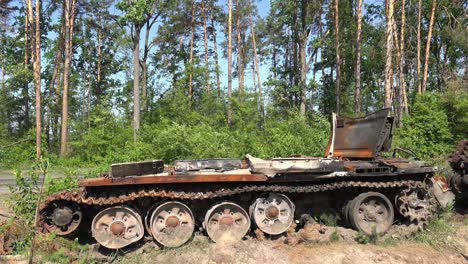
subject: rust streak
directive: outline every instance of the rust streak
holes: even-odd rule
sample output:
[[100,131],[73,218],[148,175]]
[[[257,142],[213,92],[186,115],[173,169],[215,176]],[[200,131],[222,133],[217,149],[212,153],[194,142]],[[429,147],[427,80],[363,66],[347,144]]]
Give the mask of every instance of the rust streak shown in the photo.
[[219,182],[262,182],[267,180],[267,177],[263,175],[253,174],[229,174],[227,175],[200,175],[192,176],[194,175],[172,176],[135,176],[120,178],[104,178],[104,177],[92,179],[86,179],[79,182],[79,187],[98,186],[130,185],[145,184],[155,184],[178,183],[196,183]]

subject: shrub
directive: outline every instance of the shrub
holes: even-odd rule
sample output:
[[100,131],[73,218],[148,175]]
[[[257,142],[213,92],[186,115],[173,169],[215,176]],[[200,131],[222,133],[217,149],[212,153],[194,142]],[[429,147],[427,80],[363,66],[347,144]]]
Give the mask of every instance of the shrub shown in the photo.
[[452,149],[453,137],[449,129],[449,124],[443,101],[441,99],[440,95],[430,92],[417,96],[416,100],[414,104],[412,113],[404,118],[404,126],[396,131],[394,145],[413,150],[421,159],[429,159],[449,153]]

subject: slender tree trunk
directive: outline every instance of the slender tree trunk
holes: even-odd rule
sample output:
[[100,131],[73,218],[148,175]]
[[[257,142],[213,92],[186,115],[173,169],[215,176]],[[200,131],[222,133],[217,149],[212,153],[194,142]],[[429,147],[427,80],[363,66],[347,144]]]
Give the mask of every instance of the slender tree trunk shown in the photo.
[[417,89],[418,94],[421,94],[421,26],[422,4],[422,0],[418,0],[418,17],[417,36],[417,62],[416,60],[417,66],[416,65],[417,71],[417,79],[416,77],[417,82],[418,90]]
[[341,69],[340,48],[339,27],[339,0],[335,0],[334,3],[334,7],[335,29],[335,37],[336,59],[336,111],[339,115],[340,111],[340,97],[341,89],[340,85],[341,81]]
[[384,107],[387,108],[391,107],[392,101],[391,94],[393,78],[392,65],[392,56],[393,44],[392,40],[393,28],[394,0],[387,0],[387,14],[386,37],[386,55],[385,78],[385,94]]
[[215,66],[216,82],[217,88],[218,96],[219,98],[221,94],[221,90],[220,71],[219,62],[217,45],[216,34],[216,30],[213,16],[212,11],[210,15],[211,20],[211,24],[213,37],[213,44],[214,52]]
[[307,51],[306,53],[307,44],[311,30],[310,29],[306,19],[308,14],[307,15],[308,9],[308,0],[302,0],[300,3],[302,12],[301,13],[301,29],[299,35],[299,54],[301,66],[300,87],[301,87],[300,106],[300,114],[304,117],[306,112],[307,86],[307,76],[309,65],[307,58]]
[[65,57],[63,79],[62,113],[61,136],[60,155],[62,156],[66,155],[68,150],[67,146],[68,128],[68,100],[69,80],[71,61],[73,46],[73,32],[75,12],[75,0],[65,0],[65,18],[66,28],[65,32],[67,37],[65,39]]
[[244,51],[243,44],[244,40],[243,35],[243,30],[244,30],[241,23],[241,8],[239,5],[238,0],[236,0],[236,10],[237,15],[236,20],[237,42],[237,65],[238,77],[239,95],[240,101],[243,101],[244,85]]
[[394,19],[393,28],[393,44],[395,48],[396,54],[395,62],[395,66],[398,70],[398,85],[394,88],[395,99],[398,100],[393,100],[394,108],[396,111],[396,123],[397,127],[402,127],[402,119],[404,108],[403,103],[404,105],[402,86],[403,86],[402,81],[405,81],[402,77],[401,66],[402,68],[401,59],[401,48],[398,36],[398,32],[397,27],[395,20]]
[[134,143],[138,142],[137,141],[140,127],[140,88],[139,81],[140,69],[139,46],[140,37],[141,29],[141,25],[135,24],[134,28],[133,45],[133,104],[133,131]]
[[252,69],[250,70],[252,70],[252,74],[253,88],[254,94],[258,93],[257,92],[256,77],[255,63],[254,61],[251,65]]
[[40,0],[36,0],[35,13],[35,38],[34,40],[35,44],[34,61],[33,68],[35,84],[35,94],[36,130],[36,158],[40,159],[42,155],[41,150],[41,134],[42,130],[41,125],[41,81],[41,53],[40,46],[41,48],[40,15],[41,10],[40,5]]
[[258,89],[259,103],[260,113],[262,117],[262,121],[263,123],[264,113],[264,104],[262,90],[261,78],[259,70],[259,63],[257,53],[256,39],[255,34],[255,30],[254,28],[252,15],[250,12],[250,23],[252,39],[253,46],[254,60],[255,75],[257,76],[257,83]]
[[355,80],[355,113],[358,114],[361,112],[361,104],[360,100],[361,86],[361,43],[362,21],[362,0],[358,0],[357,13],[357,26],[356,49],[356,57]]
[[[327,91],[325,88],[325,68],[324,49],[324,38],[322,20],[323,8],[322,4],[320,5],[319,14],[319,26],[320,44],[320,48],[321,68],[321,84],[323,92],[323,97],[327,99]],[[324,105],[324,111],[326,108],[324,103]]]
[[193,93],[193,50],[195,35],[195,0],[193,0],[192,3],[192,9],[191,16],[192,14],[191,25],[191,35],[190,48],[189,67],[189,97],[191,100]]
[[[1,67],[1,87],[2,87],[0,92],[4,92],[5,90],[5,54],[4,56],[5,52],[3,48],[1,50],[0,48],[1,55],[0,53]],[[2,47],[5,47],[5,36],[2,36],[2,41],[1,43]]]
[[276,43],[275,43],[273,48],[272,55],[273,72],[273,76],[276,81],[277,77],[277,52]]
[[231,105],[232,83],[232,0],[228,0],[228,90],[227,111],[227,116],[228,126],[231,127],[232,125],[232,112]]
[[423,94],[426,90],[427,82],[428,69],[429,59],[429,54],[432,36],[434,22],[435,16],[435,11],[437,2],[436,0],[432,0],[432,4],[431,15],[430,19],[429,28],[426,45],[425,56],[425,60],[423,76],[421,91]]
[[406,0],[402,0],[402,11],[401,20],[400,43],[400,65],[399,63],[400,68],[399,72],[400,86],[400,94],[402,99],[400,102],[400,106],[401,110],[400,111],[405,113],[408,114],[408,105],[407,101],[406,84],[404,72],[405,64],[405,47],[404,43],[405,39],[405,22],[406,4]]
[[[208,37],[207,28],[206,13],[206,9],[204,1],[202,1],[202,11],[203,21],[204,41],[204,47],[205,57],[204,55],[205,63],[205,88],[207,93],[209,94],[210,92],[210,81],[209,70],[208,51]],[[213,30],[215,30],[214,27]]]
[[148,102],[148,89],[147,85],[148,79],[148,65],[147,61],[149,52],[149,37],[151,29],[152,23],[151,25],[150,20],[147,20],[145,30],[145,39],[143,55],[142,62],[141,60],[142,80],[141,78],[142,83],[141,87],[142,93],[142,107],[143,111],[147,112],[149,103]]
[[[62,15],[62,19],[60,35],[59,40],[57,46],[57,48],[53,72],[49,87],[50,92],[55,91],[56,97],[56,103],[58,104],[59,100],[59,96],[58,89],[56,91],[55,86],[60,67],[62,61],[63,49],[65,38],[65,20],[64,13]],[[63,6],[64,10],[65,13],[65,5],[64,7]]]
[[300,85],[301,89],[300,110],[300,114],[305,117],[306,109],[306,94],[307,82],[306,84],[308,68],[306,54],[306,49],[308,37],[308,33],[306,32],[302,32],[300,38],[300,42],[299,44],[300,52],[301,74]]
[[51,80],[49,86],[49,93],[52,101],[48,103],[47,110],[49,114],[49,119],[47,131],[47,139],[48,149],[50,150],[52,145],[51,140],[50,134],[51,132],[54,140],[59,137],[57,136],[60,131],[57,131],[58,125],[58,118],[60,114],[60,103],[61,99],[60,90],[56,85],[56,83],[64,84],[60,79],[57,83],[57,79],[61,77],[60,76],[59,72],[63,63],[63,57],[65,41],[65,3],[63,2],[62,8],[61,27],[59,39],[56,54],[54,68]]
[[99,92],[100,91],[101,81],[101,73],[102,55],[102,37],[101,22],[99,17],[99,24],[97,32],[97,41],[98,39],[97,48],[97,79],[96,88]]
[[28,75],[29,67],[29,57],[28,50],[34,51],[34,47],[32,47],[33,42],[32,39],[33,37],[31,36],[31,44],[30,41],[30,35],[32,35],[33,21],[33,13],[32,0],[27,0],[26,2],[27,8],[26,12],[25,29],[25,44],[24,53],[25,51],[24,58],[24,79],[23,92],[22,90],[24,101],[25,116],[25,120],[24,125],[26,130],[30,128],[29,115],[30,110],[29,107],[29,79]]

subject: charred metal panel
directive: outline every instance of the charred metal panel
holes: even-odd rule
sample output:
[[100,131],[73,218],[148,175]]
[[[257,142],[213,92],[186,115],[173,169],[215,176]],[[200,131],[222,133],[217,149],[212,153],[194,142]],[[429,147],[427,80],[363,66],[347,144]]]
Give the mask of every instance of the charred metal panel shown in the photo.
[[388,116],[391,109],[387,108],[361,118],[353,118],[338,116],[336,116],[336,120],[333,121],[333,130],[324,156],[332,157],[351,158],[375,158],[380,152],[389,150],[391,146],[393,123],[394,118]]
[[328,158],[277,158],[269,160],[260,159],[247,154],[246,157],[249,161],[250,169],[253,173],[260,173],[272,177],[276,175],[288,173],[327,173],[339,171],[344,171],[344,162],[340,160],[336,159]]
[[119,177],[136,176],[153,174],[162,173],[164,170],[164,162],[161,160],[151,160],[153,161],[134,162],[114,164],[111,165],[111,171],[112,177],[119,178]]
[[185,172],[194,171],[207,170],[226,171],[240,169],[242,168],[242,161],[239,159],[207,159],[203,160],[179,160],[174,162],[176,172]]
[[153,184],[195,183],[201,183],[232,182],[263,182],[267,180],[267,177],[263,175],[253,174],[239,174],[235,175],[221,174],[216,175],[198,175],[176,176],[148,176],[112,178],[103,178],[105,177],[80,180],[78,185],[81,187],[104,186],[132,185]]

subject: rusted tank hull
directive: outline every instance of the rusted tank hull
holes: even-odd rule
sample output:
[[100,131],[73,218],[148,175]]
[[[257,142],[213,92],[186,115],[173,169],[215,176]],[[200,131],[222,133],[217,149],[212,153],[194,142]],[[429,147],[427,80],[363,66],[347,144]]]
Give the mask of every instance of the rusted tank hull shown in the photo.
[[[364,233],[385,233],[396,217],[422,227],[430,219],[435,207],[430,179],[434,174],[434,168],[420,161],[411,161],[394,157],[384,158],[380,156],[381,152],[390,148],[393,118],[388,116],[390,110],[386,109],[362,118],[336,117],[333,123],[333,132],[325,157],[294,157],[262,159],[247,155],[245,160],[224,159],[183,160],[175,163],[175,167],[166,167],[162,172],[160,162],[156,170],[142,171],[140,164],[125,164],[125,173],[83,180],[79,182],[80,190],[62,192],[49,196],[40,207],[39,228],[46,232],[54,232],[60,235],[70,235],[84,229],[91,232],[98,243],[107,248],[116,249],[122,248],[139,240],[145,235],[153,237],[156,242],[165,247],[177,247],[187,242],[195,230],[203,230],[215,243],[224,239],[237,240],[256,230],[269,235],[281,235],[291,228],[293,222],[305,214],[318,216],[322,213],[333,213],[340,224],[350,226]],[[138,172],[129,174],[130,168]]]

